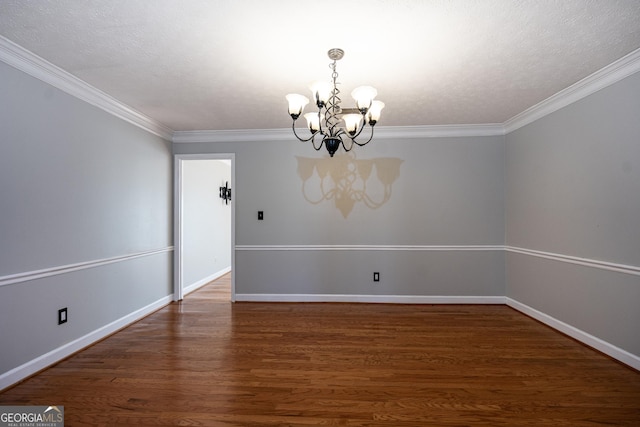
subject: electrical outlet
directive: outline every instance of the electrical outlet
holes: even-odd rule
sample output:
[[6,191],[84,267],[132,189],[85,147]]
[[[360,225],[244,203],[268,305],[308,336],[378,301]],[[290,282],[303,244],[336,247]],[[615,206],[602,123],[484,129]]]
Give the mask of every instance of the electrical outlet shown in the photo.
[[58,325],[60,325],[66,323],[68,319],[67,310],[66,306],[65,308],[59,309],[58,312]]
[[375,282],[379,282],[380,280],[380,273],[378,272],[374,272],[373,275],[373,281]]

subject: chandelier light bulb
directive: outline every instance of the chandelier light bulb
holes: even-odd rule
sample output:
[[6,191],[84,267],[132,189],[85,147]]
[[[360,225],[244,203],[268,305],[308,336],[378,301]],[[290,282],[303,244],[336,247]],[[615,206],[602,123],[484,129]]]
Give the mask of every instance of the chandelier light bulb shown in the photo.
[[377,95],[377,90],[370,86],[360,86],[353,90],[351,94],[355,101],[358,109],[364,115],[370,107],[373,100]]
[[286,98],[289,104],[289,108],[288,111],[294,121],[298,118],[304,109],[305,106],[309,103],[309,99],[303,95],[297,94],[287,94]]
[[328,81],[315,81],[310,87],[314,101],[315,101],[318,108],[323,108],[326,104],[331,96],[332,92],[332,84]]
[[368,111],[367,118],[370,125],[374,126],[379,119],[381,114],[381,111],[385,106],[384,102],[378,100],[374,100],[371,105]]
[[310,112],[305,114],[304,113],[304,117],[307,121],[307,125],[310,131],[314,134],[320,129],[320,122],[319,117],[317,113]]
[[363,117],[361,114],[347,114],[342,117],[344,121],[345,125],[345,129],[351,136],[355,135],[359,127]]

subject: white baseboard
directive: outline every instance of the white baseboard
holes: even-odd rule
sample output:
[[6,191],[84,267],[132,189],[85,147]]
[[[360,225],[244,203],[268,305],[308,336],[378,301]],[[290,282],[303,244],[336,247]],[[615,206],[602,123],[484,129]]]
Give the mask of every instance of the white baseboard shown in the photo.
[[435,296],[369,295],[331,294],[236,294],[236,301],[241,302],[342,302],[365,303],[416,304],[505,304],[581,342],[635,369],[640,370],[640,357],[615,346],[607,342],[535,309],[505,296]]
[[169,295],[104,326],[32,360],[7,372],[0,374],[0,391],[5,389],[52,365],[108,336],[121,329],[135,322],[172,302],[172,296]]
[[507,297],[506,304],[511,307],[551,327],[591,347],[637,370],[640,370],[640,357],[628,352],[592,335],[533,308],[529,306]]
[[253,302],[342,302],[365,303],[419,304],[505,304],[505,297],[501,296],[423,296],[401,295],[363,295],[341,294],[236,294],[236,301]]
[[[349,302],[372,303],[417,304],[505,304],[635,369],[640,370],[640,357],[630,353],[596,337],[515,300],[502,296],[419,296],[373,295],[323,294],[236,294],[236,301],[277,302]],[[94,331],[9,371],[0,375],[0,391],[13,385],[49,366],[102,339],[159,309],[168,304],[172,301],[172,296],[167,296]],[[221,275],[226,274],[225,269],[215,274]]]
[[187,286],[183,290],[183,295],[187,296],[186,295],[197,290],[198,289],[212,281],[217,279],[225,274],[229,273],[231,270],[231,266],[229,266],[192,284]]

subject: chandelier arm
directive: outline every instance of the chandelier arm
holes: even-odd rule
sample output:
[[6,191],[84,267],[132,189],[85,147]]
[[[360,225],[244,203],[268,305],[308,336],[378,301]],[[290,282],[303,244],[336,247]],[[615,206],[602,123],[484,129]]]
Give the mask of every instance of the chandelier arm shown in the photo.
[[371,126],[371,133],[368,140],[364,142],[359,142],[354,139],[357,137],[357,136],[353,138],[350,137],[351,141],[355,144],[359,146],[363,146],[369,143],[372,139],[374,135],[374,126]]
[[312,138],[311,141],[313,148],[317,151],[318,151],[322,148],[324,140],[325,139],[321,139],[320,142],[320,143],[317,147],[316,144],[315,139]]
[[306,139],[302,138],[297,134],[295,126],[295,120],[293,120],[292,124],[292,128],[293,132],[297,139],[303,142],[307,142],[313,139],[315,135],[315,133],[312,133],[310,137]]
[[[322,136],[326,135],[326,131],[324,129],[323,131],[322,124],[323,120],[322,115],[322,110],[320,107],[318,110],[318,115],[319,131],[318,131]],[[326,110],[326,105],[325,108]],[[325,115],[326,117],[326,112]]]

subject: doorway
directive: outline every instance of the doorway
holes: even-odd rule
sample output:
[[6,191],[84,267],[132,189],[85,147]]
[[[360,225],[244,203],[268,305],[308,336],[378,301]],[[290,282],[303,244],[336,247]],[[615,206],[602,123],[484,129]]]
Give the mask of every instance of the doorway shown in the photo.
[[[174,171],[174,277],[173,301],[178,301],[183,299],[186,294],[197,289],[207,283],[230,272],[231,292],[231,302],[235,301],[235,181],[235,154],[175,154]],[[220,187],[226,187],[227,182],[231,192],[231,200],[226,201],[220,197]]]

